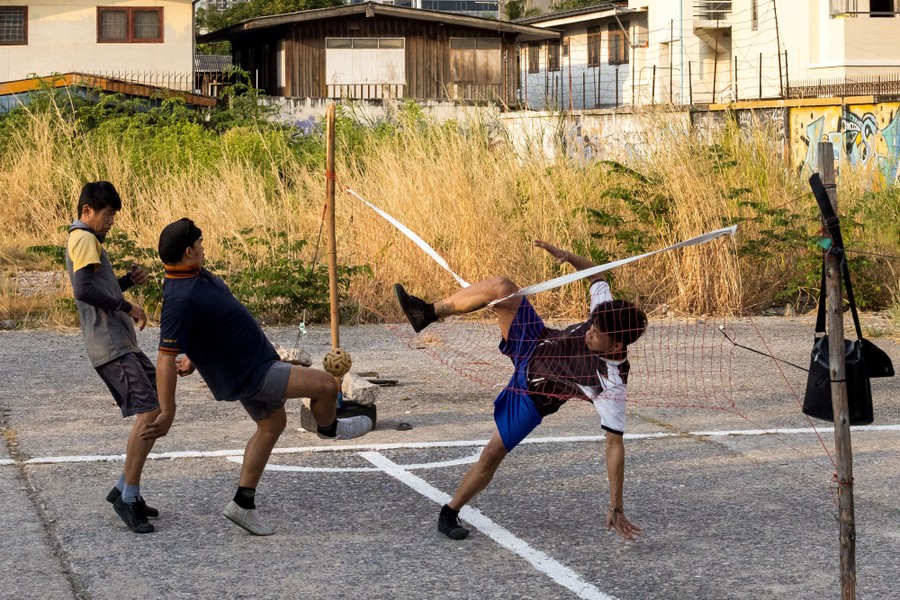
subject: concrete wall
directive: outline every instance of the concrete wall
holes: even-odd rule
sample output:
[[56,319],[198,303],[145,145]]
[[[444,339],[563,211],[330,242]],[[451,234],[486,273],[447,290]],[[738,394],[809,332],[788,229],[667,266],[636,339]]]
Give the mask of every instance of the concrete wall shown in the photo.
[[[862,103],[842,106],[836,98],[831,105],[822,100],[781,102],[746,102],[729,108],[661,110],[650,112],[627,109],[606,109],[568,112],[544,111],[501,112],[495,107],[463,106],[447,102],[434,102],[421,105],[427,114],[439,122],[450,120],[462,122],[483,120],[492,125],[497,132],[503,131],[523,156],[554,158],[561,153],[586,161],[609,159],[638,159],[647,148],[672,138],[667,135],[673,129],[688,132],[696,138],[712,142],[720,130],[732,119],[744,130],[767,128],[774,137],[779,153],[791,167],[805,176],[817,168],[816,142],[829,141],[834,144],[838,164],[855,169],[875,169],[886,183],[900,183],[900,102]],[[274,99],[281,112],[279,119],[308,131],[322,119],[329,101]],[[374,103],[354,102],[347,108],[359,121],[371,123],[393,117],[398,109],[397,102]]]
[[[0,82],[29,78],[33,74],[45,76],[55,73],[78,72],[103,75],[135,73],[145,73],[145,80],[150,81],[148,74],[179,74],[187,89],[192,88],[193,56],[193,12],[190,0],[139,0],[125,1],[103,0],[72,0],[65,2],[55,2],[35,0],[0,0],[0,6],[28,6],[28,45],[0,46]],[[163,7],[163,43],[97,43],[97,8],[110,6]]]

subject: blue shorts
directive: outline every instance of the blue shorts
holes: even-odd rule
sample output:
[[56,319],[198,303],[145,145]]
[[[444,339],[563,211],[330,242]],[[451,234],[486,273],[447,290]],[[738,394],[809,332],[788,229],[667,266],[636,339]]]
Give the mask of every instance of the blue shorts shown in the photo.
[[527,391],[527,378],[530,359],[545,329],[545,325],[528,300],[524,297],[509,329],[508,337],[500,342],[499,350],[513,361],[514,372],[508,384],[494,401],[494,419],[506,450],[511,451],[532,431],[541,423],[542,418]]

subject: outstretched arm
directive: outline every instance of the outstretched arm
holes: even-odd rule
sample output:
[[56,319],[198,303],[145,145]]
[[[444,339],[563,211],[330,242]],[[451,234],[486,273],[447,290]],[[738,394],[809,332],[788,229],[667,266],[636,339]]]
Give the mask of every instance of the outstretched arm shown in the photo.
[[[572,253],[541,240],[534,240],[533,245],[546,251],[556,260],[558,264],[569,263],[578,271],[586,269],[598,265],[590,259]],[[602,274],[597,274],[588,278],[591,283],[605,279]]]
[[624,464],[624,446],[623,435],[606,431],[606,454],[610,496],[610,506],[606,515],[606,522],[607,530],[614,529],[623,539],[635,540],[641,529],[630,522],[624,513],[623,504]]

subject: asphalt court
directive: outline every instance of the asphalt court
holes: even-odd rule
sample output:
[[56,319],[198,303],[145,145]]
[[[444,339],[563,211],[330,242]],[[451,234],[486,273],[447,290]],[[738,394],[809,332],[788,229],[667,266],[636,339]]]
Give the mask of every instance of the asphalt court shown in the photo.
[[[220,515],[235,489],[241,450],[253,427],[237,406],[211,402],[197,380],[182,379],[176,428],[157,445],[143,477],[145,497],[162,512],[153,535],[138,536],[127,532],[103,497],[121,469],[121,447],[127,430],[77,350],[81,338],[47,333],[32,338],[5,336],[0,352],[5,367],[14,353],[30,366],[8,372],[1,401],[6,442],[0,449],[0,496],[5,510],[0,518],[0,598],[116,598],[126,595],[135,598],[663,598],[840,598],[838,526],[831,465],[819,439],[792,410],[763,404],[749,419],[722,412],[698,415],[637,406],[630,410],[625,493],[627,514],[644,530],[638,542],[625,542],[602,526],[608,499],[602,443],[590,405],[569,402],[506,459],[494,481],[461,516],[473,533],[463,542],[450,541],[436,532],[437,513],[491,433],[490,394],[467,387],[452,374],[405,367],[420,360],[412,350],[355,354],[357,366],[397,375],[402,384],[382,392],[379,429],[358,441],[330,444],[298,430],[299,420],[294,412],[259,487],[259,507],[278,532],[267,539],[249,536]],[[853,429],[859,598],[896,598],[900,576],[900,513],[895,504],[900,485],[900,430],[895,386],[876,427]],[[818,428],[825,446],[833,448],[831,429]],[[371,332],[350,330],[344,335],[371,338]],[[395,430],[402,420],[414,425],[410,431]],[[767,434],[753,429],[775,423]]]

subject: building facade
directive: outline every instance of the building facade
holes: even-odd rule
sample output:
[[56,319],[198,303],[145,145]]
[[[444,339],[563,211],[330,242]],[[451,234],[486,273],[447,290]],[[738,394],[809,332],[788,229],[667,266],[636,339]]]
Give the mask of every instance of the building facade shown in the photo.
[[296,98],[357,98],[361,99],[408,98],[419,100],[441,99],[494,102],[508,105],[517,102],[519,81],[517,47],[519,43],[559,38],[556,31],[451,13],[437,12],[373,3],[367,3],[258,18],[200,37],[199,42],[231,41],[234,62],[249,74],[254,85],[269,95]]
[[742,100],[900,92],[900,0],[628,0],[523,19],[516,22],[561,31],[560,44],[544,42],[524,47],[519,60],[523,79],[521,100],[531,108],[580,109],[624,105],[718,103]]
[[143,79],[143,83],[188,90],[193,87],[193,8],[191,0],[118,1],[108,0],[70,0],[66,2],[54,2],[30,0],[0,0],[0,82],[26,79],[35,74],[39,76],[73,72],[130,79],[131,74]]

